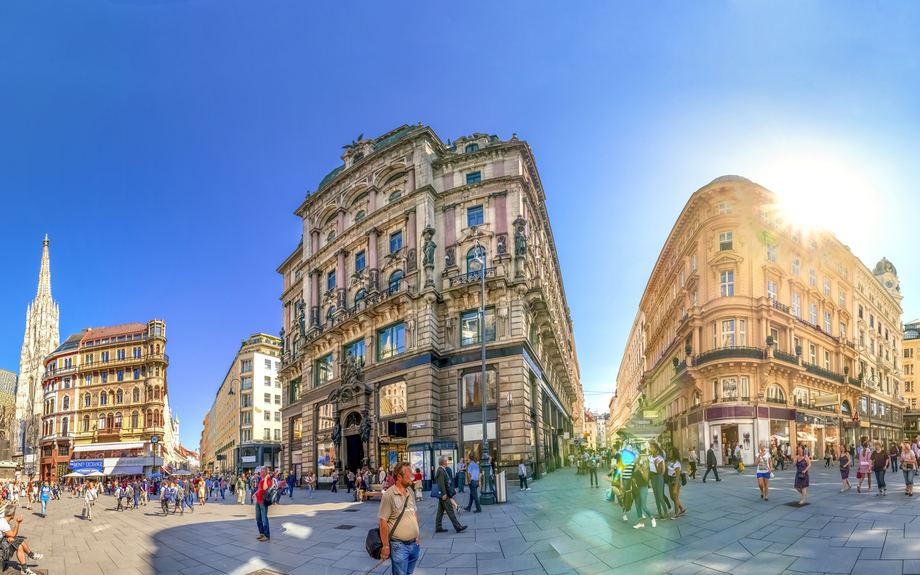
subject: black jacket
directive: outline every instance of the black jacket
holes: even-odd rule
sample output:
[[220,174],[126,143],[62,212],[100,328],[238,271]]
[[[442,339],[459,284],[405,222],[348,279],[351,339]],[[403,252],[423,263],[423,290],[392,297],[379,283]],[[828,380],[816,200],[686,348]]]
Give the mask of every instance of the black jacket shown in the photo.
[[714,452],[712,448],[710,448],[707,452],[707,466],[716,466],[717,464],[717,460]]
[[447,471],[443,468],[439,467],[436,473],[436,481],[440,493],[449,497],[453,496],[451,483]]

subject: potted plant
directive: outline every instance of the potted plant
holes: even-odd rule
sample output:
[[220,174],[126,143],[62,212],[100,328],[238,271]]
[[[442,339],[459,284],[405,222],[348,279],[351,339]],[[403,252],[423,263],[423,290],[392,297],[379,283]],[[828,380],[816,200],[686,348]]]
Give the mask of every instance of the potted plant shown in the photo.
[[691,355],[692,349],[692,347],[690,343],[686,344],[684,349],[687,356]]
[[675,368],[677,368],[679,364],[679,361],[677,357],[676,356],[672,358],[672,364],[673,364]]
[[801,345],[796,345],[795,348],[795,353],[797,356],[801,356],[802,352],[802,348]]
[[772,335],[768,335],[766,339],[767,345],[771,347],[775,344],[774,339]]
[[849,372],[849,368],[848,366],[844,366],[843,371],[844,371],[844,375],[847,376]]

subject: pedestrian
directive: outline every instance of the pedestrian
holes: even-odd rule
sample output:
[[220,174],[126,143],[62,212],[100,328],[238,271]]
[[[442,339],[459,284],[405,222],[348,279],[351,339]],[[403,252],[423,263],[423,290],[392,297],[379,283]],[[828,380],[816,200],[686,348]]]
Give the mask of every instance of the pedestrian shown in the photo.
[[175,499],[173,511],[174,515],[178,509],[180,515],[184,515],[184,505],[185,493],[183,485],[182,486],[181,482],[176,485]]
[[[439,467],[436,473],[435,481],[440,495],[438,499],[438,508],[436,516],[436,534],[449,531],[442,528],[442,521],[445,513],[456,531],[458,534],[467,528],[459,523],[454,512],[453,500],[452,499],[455,493],[449,473],[447,471],[447,460],[446,456],[440,456],[438,462]],[[416,471],[417,475],[421,475],[417,469]],[[422,500],[417,497],[417,501]]]
[[396,482],[393,489],[389,489],[383,493],[378,513],[380,535],[383,546],[380,559],[390,558],[393,575],[409,575],[413,573],[419,557],[419,532],[415,501],[410,489],[413,482],[411,466],[405,462],[398,462],[393,471]]
[[117,502],[117,506],[115,510],[118,511],[124,511],[124,500],[125,494],[124,490],[120,485],[116,484],[115,489],[115,495]]
[[207,498],[207,482],[199,479],[198,488],[198,496],[199,506],[204,506]]
[[225,500],[225,494],[227,487],[227,483],[226,478],[222,477],[221,477],[219,481],[219,487],[220,495],[222,500]]
[[740,443],[737,443],[735,447],[733,452],[734,460],[735,467],[739,474],[744,473],[744,467],[742,459],[742,449]]
[[148,481],[146,478],[141,481],[141,501],[145,507],[147,504],[150,486]]
[[[422,501],[423,476],[419,468],[416,468],[413,477],[413,485],[417,501]],[[452,488],[452,481],[449,482]],[[447,477],[450,481],[450,476]]]
[[244,503],[247,483],[245,473],[242,473],[237,479],[235,483],[235,491],[237,496],[237,500],[239,505],[243,505]]
[[385,468],[381,467],[379,470],[378,477],[380,485],[381,484],[385,483],[385,482],[387,475]]
[[256,519],[259,536],[256,538],[260,541],[268,541],[270,538],[269,522],[267,514],[267,507],[271,504],[273,484],[268,468],[264,466],[258,470],[260,479],[257,482],[257,488],[255,493],[256,509]]
[[715,453],[713,448],[713,444],[710,444],[709,450],[707,452],[706,458],[706,462],[707,468],[702,480],[704,484],[711,470],[714,474],[717,482],[720,481],[718,474],[717,467],[717,461]]
[[464,493],[464,487],[467,482],[466,473],[466,464],[465,459],[461,457],[457,464],[457,475],[456,479],[458,492],[460,493]]
[[[293,498],[294,484],[295,486],[296,476],[293,470],[287,475],[286,482],[290,500]],[[334,475],[332,491],[337,493],[338,474],[338,470],[334,470],[333,477]]]
[[34,498],[33,491],[33,482],[29,481],[26,488],[28,503],[27,509],[31,511]]
[[0,558],[4,565],[15,554],[20,566],[20,572],[24,575],[37,575],[34,571],[28,567],[26,563],[27,559],[36,560],[41,559],[44,555],[33,552],[25,542],[25,538],[18,535],[20,526],[23,520],[23,516],[18,516],[13,520],[18,504],[10,503],[3,508],[3,517],[0,521],[0,531],[4,536],[0,541]]
[[136,480],[133,484],[133,491],[134,507],[136,510],[139,506],[141,486]]
[[347,493],[351,493],[355,486],[355,480],[356,476],[354,472],[349,469],[346,476],[347,480]]
[[657,518],[660,520],[668,518],[671,506],[664,493],[665,487],[665,462],[662,450],[656,442],[650,442],[649,447],[649,480],[655,500],[657,512]]
[[169,492],[168,484],[165,482],[161,482],[160,487],[160,491],[159,496],[162,510],[164,514],[164,517],[168,516]]
[[521,490],[532,490],[527,485],[527,468],[525,463],[522,459],[518,467],[518,473],[520,485]]
[[670,494],[673,501],[674,514],[670,519],[676,519],[687,512],[680,500],[680,494],[682,475],[682,469],[679,451],[676,447],[672,446],[668,451],[668,458],[665,463],[667,472],[666,483],[669,487]]
[[692,445],[690,448],[688,455],[689,471],[689,476],[694,480],[692,481],[697,481],[698,454],[696,450],[696,447]]
[[270,503],[275,504],[280,503],[281,496],[286,483],[279,470],[275,472],[272,478],[273,487],[275,488],[274,498]]
[[800,492],[801,498],[798,505],[804,505],[806,501],[807,491],[809,484],[809,470],[811,466],[811,459],[806,455],[804,446],[800,445],[797,448],[797,453],[795,458],[796,474],[794,484],[795,489]]
[[250,481],[250,499],[249,503],[253,504],[255,493],[257,491],[259,480],[259,472],[251,474]]
[[355,480],[355,486],[353,494],[354,500],[360,503],[364,502],[362,492],[364,489],[364,482],[363,475],[357,473]]
[[905,494],[909,496],[913,496],[913,482],[917,468],[917,460],[916,455],[911,451],[909,442],[903,441],[902,448],[900,455],[901,468],[905,484]]
[[313,471],[309,471],[307,477],[306,482],[306,486],[308,495],[308,499],[313,499],[313,493],[316,487],[316,478]]
[[885,478],[886,473],[889,463],[889,457],[887,452],[881,442],[875,442],[876,449],[873,455],[873,471],[877,480],[878,491],[877,496],[887,496],[887,488]]
[[630,481],[632,488],[633,496],[637,512],[638,522],[633,528],[638,529],[645,527],[645,517],[650,518],[652,527],[656,527],[656,519],[648,509],[647,504],[650,475],[650,454],[646,448],[641,456],[637,457],[631,466]]
[[857,477],[858,481],[857,488],[858,493],[861,493],[861,488],[863,481],[863,479],[868,478],[868,488],[871,492],[871,477],[870,473],[872,464],[870,452],[868,448],[867,442],[863,442],[859,449],[857,450],[859,459],[859,465],[857,473]]
[[41,517],[45,519],[46,515],[47,505],[50,498],[51,488],[47,481],[43,481],[40,493],[41,513]]
[[134,497],[133,486],[129,483],[125,489],[126,503],[126,507],[130,509]]
[[465,508],[466,511],[470,511],[475,502],[476,508],[475,513],[480,513],[481,511],[480,497],[478,492],[480,484],[480,472],[479,465],[474,461],[472,452],[470,453],[467,468],[470,480],[469,484],[470,492],[469,504]]
[[900,450],[898,444],[895,442],[891,442],[889,449],[890,465],[891,470],[894,472],[898,471],[898,458]]
[[97,493],[95,488],[95,484],[90,483],[85,486],[84,493],[84,510],[83,515],[90,521],[92,521],[92,514],[91,512],[93,504],[97,496]]
[[759,450],[756,463],[757,467],[756,475],[761,499],[769,501],[769,482],[771,478],[773,467],[772,458],[768,450],[765,441],[759,442]]
[[596,457],[591,457],[587,462],[587,467],[590,478],[590,487],[599,487],[599,484],[597,474],[597,461]]
[[852,488],[849,480],[850,471],[851,467],[852,459],[845,446],[841,445],[839,452],[839,456],[838,460],[842,483],[841,486],[841,493]]

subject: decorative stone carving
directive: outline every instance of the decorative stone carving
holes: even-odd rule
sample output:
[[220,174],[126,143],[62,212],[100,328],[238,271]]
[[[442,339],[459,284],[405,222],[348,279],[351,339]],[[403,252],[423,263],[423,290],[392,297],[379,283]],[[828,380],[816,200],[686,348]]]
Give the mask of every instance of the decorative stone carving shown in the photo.
[[379,287],[379,272],[376,268],[369,271],[369,289],[372,291],[377,291]]
[[446,267],[450,268],[456,266],[455,258],[455,254],[456,250],[455,246],[450,246],[446,248]]
[[370,438],[372,428],[369,415],[367,409],[365,408],[362,414],[362,419],[360,427],[360,437],[363,442],[368,442]]
[[436,230],[429,225],[422,231],[423,243],[423,266],[434,265],[434,258],[436,246],[432,239]]
[[407,270],[411,272],[417,270],[417,252],[415,248],[411,248],[408,250],[407,261]]
[[508,235],[507,233],[501,233],[496,235],[497,247],[497,253],[499,256],[504,255],[508,253],[507,247]]
[[527,252],[527,239],[525,231],[526,220],[519,216],[513,221],[515,245],[515,256],[525,256]]
[[343,287],[337,290],[337,309],[340,311],[344,311],[346,307],[346,291]]

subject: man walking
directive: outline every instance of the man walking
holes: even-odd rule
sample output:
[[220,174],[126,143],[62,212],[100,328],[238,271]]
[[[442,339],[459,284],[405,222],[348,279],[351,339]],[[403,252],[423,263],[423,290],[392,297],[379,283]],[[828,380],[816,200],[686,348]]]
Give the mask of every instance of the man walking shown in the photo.
[[445,513],[447,515],[457,533],[461,532],[467,528],[459,523],[455,515],[451,499],[455,493],[447,469],[447,460],[446,456],[440,456],[438,462],[439,467],[435,479],[439,490],[440,496],[438,500],[438,508],[436,518],[436,533],[448,532],[448,530],[442,528],[442,520]]
[[239,506],[240,505],[243,505],[245,500],[246,491],[247,483],[245,473],[242,473],[237,479],[235,483],[235,489]]
[[381,559],[390,558],[393,575],[411,575],[419,558],[419,531],[414,493],[411,489],[413,482],[413,475],[411,467],[407,462],[398,462],[393,471],[395,482],[394,486],[383,493],[378,513],[380,534],[382,543]]
[[40,493],[41,511],[41,517],[44,518],[46,517],[46,510],[49,498],[50,500],[51,489],[46,480],[42,485]]
[[587,463],[591,484],[590,482],[590,486],[599,487],[599,484],[597,474],[597,460],[596,456],[590,458]]
[[518,472],[521,490],[532,490],[527,485],[527,469],[526,465],[522,459],[518,468]]
[[[286,478],[290,500],[293,498],[293,490],[295,482],[295,475],[293,471],[291,471]],[[337,470],[333,472],[333,484],[332,491],[337,492],[338,475]]]
[[707,451],[706,460],[707,469],[703,477],[704,484],[708,475],[711,471],[715,474],[716,481],[720,481],[716,467],[717,463],[715,453],[713,448],[713,444],[710,444],[709,450]]
[[256,510],[256,518],[259,535],[257,538],[260,541],[268,541],[270,538],[270,533],[266,502],[270,503],[271,494],[270,491],[273,485],[272,478],[267,467],[263,466],[259,471],[260,478],[257,482],[257,489],[255,490]]
[[468,462],[467,468],[470,479],[469,487],[470,489],[470,499],[468,505],[465,507],[466,511],[470,511],[475,501],[476,509],[475,513],[480,513],[481,511],[480,497],[478,491],[480,483],[480,469],[478,464],[473,459],[472,453],[471,452]]

